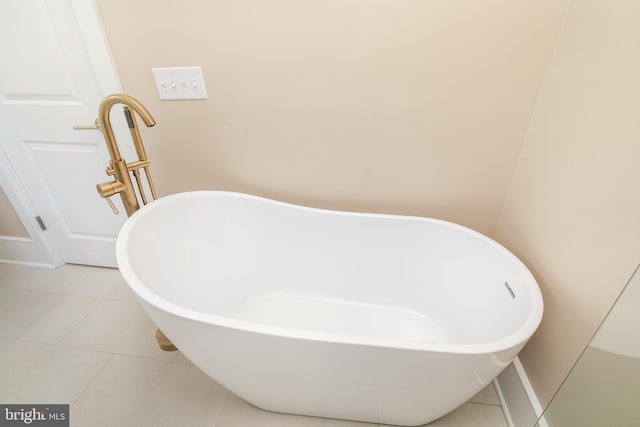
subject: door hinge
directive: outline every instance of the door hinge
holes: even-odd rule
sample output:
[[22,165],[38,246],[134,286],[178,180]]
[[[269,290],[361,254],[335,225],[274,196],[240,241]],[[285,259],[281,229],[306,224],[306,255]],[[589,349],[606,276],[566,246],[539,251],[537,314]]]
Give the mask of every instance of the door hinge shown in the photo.
[[36,216],[35,219],[35,220],[41,229],[43,231],[45,231],[47,229],[46,226],[40,216]]

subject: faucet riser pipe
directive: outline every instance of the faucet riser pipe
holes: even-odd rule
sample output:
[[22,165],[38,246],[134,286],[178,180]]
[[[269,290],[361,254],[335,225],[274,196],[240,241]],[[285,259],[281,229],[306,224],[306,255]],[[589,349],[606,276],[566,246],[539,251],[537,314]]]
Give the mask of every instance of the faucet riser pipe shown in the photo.
[[[131,96],[123,94],[116,94],[105,97],[99,107],[99,115],[96,121],[96,127],[102,130],[111,159],[107,172],[107,176],[114,176],[114,181],[97,184],[98,193],[108,201],[115,214],[119,213],[109,197],[119,193],[128,216],[130,216],[137,211],[140,207],[129,171],[133,173],[140,195],[144,204],[147,202],[139,170],[143,168],[153,199],[156,199],[156,192],[149,171],[147,157],[137,125],[134,112],[140,116],[147,127],[155,126],[156,122],[148,111],[141,103]],[[128,163],[122,158],[111,124],[110,115],[112,107],[117,104],[124,104],[124,111],[139,161]],[[178,350],[161,331],[157,329],[156,338],[159,345],[164,351],[173,351]]]

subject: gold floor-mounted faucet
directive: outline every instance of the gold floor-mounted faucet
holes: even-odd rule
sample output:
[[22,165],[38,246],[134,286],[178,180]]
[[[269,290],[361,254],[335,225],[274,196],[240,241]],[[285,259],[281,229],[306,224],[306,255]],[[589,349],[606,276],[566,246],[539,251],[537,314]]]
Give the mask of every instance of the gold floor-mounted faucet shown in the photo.
[[[148,110],[137,99],[125,94],[113,94],[104,98],[99,107],[99,113],[95,123],[95,127],[75,127],[78,129],[99,128],[103,133],[111,159],[106,170],[106,175],[115,177],[113,181],[101,183],[96,186],[99,195],[107,201],[115,214],[119,214],[117,208],[109,197],[119,194],[128,216],[130,216],[139,209],[138,194],[143,204],[147,204],[147,200],[140,171],[142,169],[152,195],[152,200],[157,198],[149,170],[149,164],[138,128],[134,112],[140,116],[148,128],[154,126],[156,122]],[[137,161],[126,163],[122,157],[111,125],[110,114],[113,107],[118,104],[124,104],[123,109],[138,157]],[[158,329],[156,333],[156,339],[161,349],[168,351],[178,350],[165,335]],[[130,172],[136,181],[137,193],[132,181]]]
[[[146,154],[132,109],[141,117],[148,128],[157,124],[150,113],[141,103],[131,96],[123,94],[116,94],[105,97],[99,107],[99,114],[96,125],[102,130],[111,159],[106,171],[108,176],[114,176],[115,180],[98,184],[97,189],[100,196],[106,199],[116,214],[117,210],[109,197],[119,193],[128,216],[132,214],[139,209],[138,199],[129,172],[135,177],[139,193],[144,203],[146,204],[146,198],[140,175],[140,169],[143,169],[154,200],[156,196],[155,191],[149,171],[149,164]],[[135,162],[126,163],[122,157],[112,128],[110,116],[111,109],[117,104],[124,104],[124,112],[139,160]]]

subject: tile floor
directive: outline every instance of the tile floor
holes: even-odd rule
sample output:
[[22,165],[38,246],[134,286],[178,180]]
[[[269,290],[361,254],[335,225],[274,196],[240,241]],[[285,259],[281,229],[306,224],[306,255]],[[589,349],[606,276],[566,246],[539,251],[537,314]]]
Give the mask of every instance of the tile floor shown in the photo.
[[[159,350],[155,342],[155,327],[143,311],[116,270],[83,266],[67,265],[54,270],[5,264],[0,264],[0,403],[40,404],[45,403],[70,403],[71,427],[127,426],[293,427],[374,427],[374,424],[271,413],[256,408],[240,399],[206,376],[179,352],[168,353]],[[452,413],[430,424],[434,427],[507,427],[493,384],[489,386]]]

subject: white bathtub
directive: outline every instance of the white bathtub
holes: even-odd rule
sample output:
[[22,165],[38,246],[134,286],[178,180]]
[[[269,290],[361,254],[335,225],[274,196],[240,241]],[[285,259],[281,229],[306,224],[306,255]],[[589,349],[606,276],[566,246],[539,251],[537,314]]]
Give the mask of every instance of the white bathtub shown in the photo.
[[427,218],[329,211],[293,205],[244,194],[212,191],[183,193],[159,199],[134,214],[123,227],[117,242],[117,259],[122,274],[156,324],[196,366],[231,391],[256,406],[271,411],[399,425],[422,425],[458,407],[489,383],[512,360],[538,326],[544,309],[540,292],[532,275],[516,257],[491,239],[459,225]]

